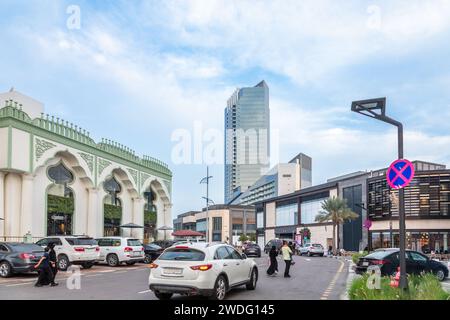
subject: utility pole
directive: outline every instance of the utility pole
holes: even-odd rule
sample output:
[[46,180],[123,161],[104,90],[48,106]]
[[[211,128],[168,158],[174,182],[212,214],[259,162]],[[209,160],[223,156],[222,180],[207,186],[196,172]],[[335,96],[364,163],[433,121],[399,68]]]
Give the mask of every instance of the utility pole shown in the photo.
[[209,166],[207,166],[207,174],[200,182],[200,184],[205,183],[206,183],[206,197],[207,198],[203,197],[206,201],[206,241],[208,244],[209,240],[209,204],[211,200],[209,198],[209,180],[214,177],[210,176],[209,175]]

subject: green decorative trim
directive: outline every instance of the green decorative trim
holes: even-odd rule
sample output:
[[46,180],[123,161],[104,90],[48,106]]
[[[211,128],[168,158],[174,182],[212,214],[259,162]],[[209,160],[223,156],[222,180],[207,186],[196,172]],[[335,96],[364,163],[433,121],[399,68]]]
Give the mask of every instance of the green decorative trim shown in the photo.
[[69,214],[73,214],[74,212],[74,200],[73,198],[69,198],[53,195],[48,195],[47,210],[48,213],[56,213]]
[[141,172],[141,188],[143,188],[145,183],[151,176],[148,174]]
[[56,147],[56,145],[48,141],[35,138],[36,142],[35,153],[36,161],[40,161],[39,160],[46,151]]
[[157,215],[156,212],[152,211],[150,211],[144,210],[144,225],[147,225],[156,224],[157,219]]
[[138,172],[135,170],[128,168],[127,169],[128,173],[129,172],[133,179],[136,185],[138,185]]
[[79,152],[80,157],[81,156],[88,166],[89,169],[91,173],[93,173],[94,161],[94,156],[85,153]]
[[14,102],[8,102],[6,107],[0,109],[0,128],[10,126],[27,132],[44,139],[48,139],[53,141],[108,160],[113,161],[125,166],[133,168],[139,171],[143,171],[161,178],[171,180],[172,174],[167,165],[160,160],[146,156],[140,158],[134,154],[134,151],[115,142],[103,139],[101,143],[96,143],[85,130],[81,130],[77,126],[69,125],[68,122],[47,116],[31,120],[29,116],[21,110],[15,107]]
[[100,176],[104,170],[105,169],[112,164],[112,162],[102,159],[103,158],[98,158],[98,167],[99,173],[98,171],[98,176]]
[[8,126],[8,153],[7,164],[7,168],[10,169],[12,165],[12,125]]
[[104,204],[104,219],[121,219],[122,217],[122,208],[118,206],[108,204]]

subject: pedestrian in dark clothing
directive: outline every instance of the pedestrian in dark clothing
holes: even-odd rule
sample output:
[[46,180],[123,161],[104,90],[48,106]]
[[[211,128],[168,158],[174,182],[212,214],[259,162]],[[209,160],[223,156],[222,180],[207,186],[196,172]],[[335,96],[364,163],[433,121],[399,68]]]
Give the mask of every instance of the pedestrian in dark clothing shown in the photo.
[[332,254],[332,248],[331,244],[328,248],[328,255],[331,256]]
[[49,249],[49,256],[50,266],[52,273],[53,276],[51,280],[51,284],[52,286],[56,286],[59,284],[54,281],[58,272],[57,261],[56,253],[54,249],[55,245],[54,243],[51,243],[48,245]]
[[42,287],[43,285],[47,285],[52,282],[53,276],[50,266],[49,250],[51,250],[47,247],[46,246],[45,251],[45,252],[43,256],[35,266],[35,269],[39,269],[39,274],[38,279],[35,285],[37,287]]
[[269,251],[270,265],[267,271],[267,274],[270,275],[274,275],[275,272],[278,272],[278,264],[277,260],[278,252],[276,248],[276,246],[272,246],[271,250]]

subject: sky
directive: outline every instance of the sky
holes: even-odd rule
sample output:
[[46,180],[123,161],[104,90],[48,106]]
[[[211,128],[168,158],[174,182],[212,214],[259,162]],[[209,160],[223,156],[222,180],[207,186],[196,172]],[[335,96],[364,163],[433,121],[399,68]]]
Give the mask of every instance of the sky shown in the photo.
[[321,0],[197,1],[112,1],[0,0],[0,92],[7,92],[11,87],[44,103],[47,113],[61,117],[88,130],[96,141],[108,138],[134,149],[138,155],[150,155],[167,163],[173,173],[173,216],[204,206],[205,185],[198,183],[206,174],[206,165],[210,163],[210,198],[216,203],[223,202],[223,163],[204,157],[197,158],[193,150],[181,164],[174,155],[181,134],[186,145],[214,149],[216,159],[223,160],[223,117],[226,101],[237,87],[253,86],[264,79],[270,88],[271,129],[278,142],[272,146],[272,162],[287,162],[301,151],[313,158],[313,184],[319,184],[332,177],[356,171],[386,168],[396,157],[396,130],[390,126],[350,112],[352,100],[387,97],[387,115],[403,122],[405,127],[405,157],[411,160],[419,159],[450,165],[450,0],[346,1]]

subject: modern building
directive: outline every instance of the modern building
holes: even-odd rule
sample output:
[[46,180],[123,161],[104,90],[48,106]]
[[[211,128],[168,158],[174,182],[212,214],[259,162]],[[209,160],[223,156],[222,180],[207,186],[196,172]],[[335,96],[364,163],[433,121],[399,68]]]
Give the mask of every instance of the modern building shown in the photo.
[[[407,248],[428,253],[433,251],[448,253],[450,246],[450,171],[444,165],[418,161],[414,161],[415,175],[409,186],[405,188],[405,204]],[[399,214],[397,201],[399,192],[390,188],[386,180],[386,168],[374,172],[368,180],[368,216],[372,222],[368,237],[371,248],[373,249],[399,246],[399,231],[398,220]]]
[[[185,226],[195,221],[195,229],[189,229],[206,234],[207,229],[209,233],[209,239],[216,241],[228,242],[233,244],[237,243],[240,235],[245,234],[248,236],[256,234],[256,218],[254,206],[234,205],[213,205],[208,208],[208,214],[209,228],[207,228],[207,213],[206,208],[203,208],[202,211],[192,211],[181,214],[174,220],[174,225],[177,225],[177,230],[186,230]],[[184,221],[189,221],[180,225],[181,218]]]
[[[11,91],[0,95],[0,99],[7,102],[0,110],[0,219],[0,239],[15,240],[26,235],[36,238],[54,235],[87,235],[95,237],[107,235],[132,235],[146,241],[156,238],[171,237],[158,229],[163,226],[171,227],[171,196],[172,174],[167,165],[160,161],[149,156],[139,157],[130,149],[117,143],[104,139],[100,142],[95,142],[86,131],[57,117],[45,115],[43,104],[12,89]],[[132,223],[145,227],[142,229],[124,229],[119,226]]]
[[224,195],[225,203],[230,203],[236,196],[245,191],[255,183],[269,168],[270,144],[270,121],[269,98],[269,89],[265,81],[261,81],[257,86],[237,89],[228,100],[225,110],[225,158]]
[[178,217],[173,221],[174,231],[185,230],[191,230],[195,231],[196,229],[196,224],[195,215],[201,212],[197,211],[190,211],[185,213],[178,215]]
[[257,202],[279,196],[292,193],[301,189],[312,186],[312,159],[307,155],[300,153],[288,163],[282,163],[275,166],[260,178],[246,191],[242,193],[233,200],[231,204],[251,205]]

